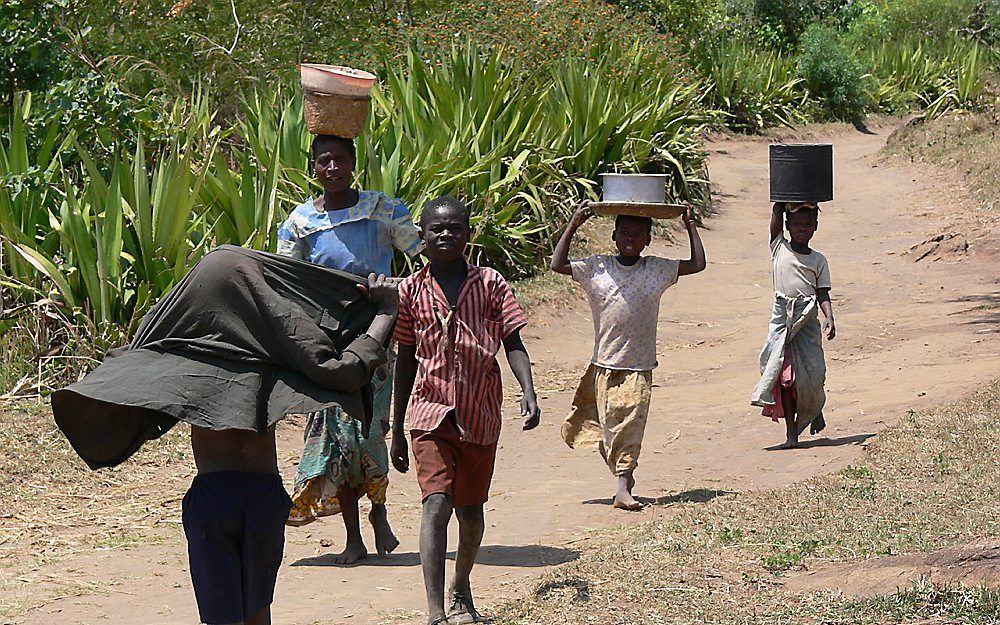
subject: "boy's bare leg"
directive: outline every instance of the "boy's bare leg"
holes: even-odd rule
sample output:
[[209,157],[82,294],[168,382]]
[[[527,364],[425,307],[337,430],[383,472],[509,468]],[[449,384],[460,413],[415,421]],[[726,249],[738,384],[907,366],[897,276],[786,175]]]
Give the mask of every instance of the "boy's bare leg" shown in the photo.
[[450,497],[442,492],[429,495],[424,501],[420,532],[419,550],[428,608],[428,623],[441,622],[446,617],[444,605],[445,564],[447,549],[447,530],[453,508]]
[[359,494],[357,490],[345,484],[338,489],[337,494],[346,531],[347,539],[344,551],[334,557],[333,561],[338,564],[352,564],[367,557],[367,550],[360,532],[360,523],[358,506]]
[[268,606],[260,610],[249,619],[246,621],[245,625],[271,625],[271,620],[270,607]]
[[467,605],[453,605],[454,612],[449,615],[449,621],[457,625],[476,622],[472,600],[472,596],[470,575],[483,539],[485,526],[483,504],[455,508],[459,524],[459,542],[456,557],[455,574],[452,585],[452,593],[461,595],[469,600]]
[[240,621],[224,625],[271,625],[271,621],[270,606],[266,606],[268,607],[262,608],[249,619],[245,621]]
[[615,508],[632,511],[638,510],[643,507],[641,503],[634,498],[631,491],[634,486],[634,480],[633,471],[631,470],[618,477],[618,485],[616,494],[614,498],[613,505]]
[[387,513],[387,509],[385,504],[373,504],[369,516],[370,523],[374,531],[376,548],[378,553],[383,555],[391,553],[399,546],[399,542],[392,529],[389,523]]
[[792,390],[782,387],[781,392],[781,399],[783,406],[785,416],[786,430],[786,441],[779,447],[783,449],[789,449],[797,447],[798,443],[798,427],[796,421],[796,404]]

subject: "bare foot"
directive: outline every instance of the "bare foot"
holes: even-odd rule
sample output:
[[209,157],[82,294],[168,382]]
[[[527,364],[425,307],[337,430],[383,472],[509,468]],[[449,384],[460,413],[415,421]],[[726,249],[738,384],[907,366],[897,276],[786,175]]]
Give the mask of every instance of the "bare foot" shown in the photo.
[[373,505],[369,515],[369,520],[375,535],[375,542],[377,553],[383,555],[391,553],[399,546],[399,542],[397,538],[394,534],[387,518],[387,511],[384,505]]
[[345,550],[339,554],[333,556],[332,560],[335,564],[344,565],[348,565],[353,564],[367,557],[368,553],[366,548],[363,542],[349,540]]
[[637,511],[643,509],[643,504],[634,498],[630,492],[626,491],[624,492],[620,492],[614,497],[613,507],[619,509],[630,511]]
[[617,491],[613,498],[613,505],[615,508],[634,511],[642,508],[644,505],[633,497],[633,491],[635,484],[634,474],[630,472],[618,477],[618,484]]

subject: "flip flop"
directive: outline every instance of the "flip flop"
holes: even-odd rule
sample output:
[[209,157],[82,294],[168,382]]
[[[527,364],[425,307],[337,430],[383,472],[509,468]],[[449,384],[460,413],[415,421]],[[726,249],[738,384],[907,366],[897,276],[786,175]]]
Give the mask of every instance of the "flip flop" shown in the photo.
[[450,619],[454,617],[469,617],[458,620],[448,621],[456,625],[463,625],[469,623],[483,623],[487,622],[476,609],[471,597],[458,592],[453,592],[451,611],[448,617]]

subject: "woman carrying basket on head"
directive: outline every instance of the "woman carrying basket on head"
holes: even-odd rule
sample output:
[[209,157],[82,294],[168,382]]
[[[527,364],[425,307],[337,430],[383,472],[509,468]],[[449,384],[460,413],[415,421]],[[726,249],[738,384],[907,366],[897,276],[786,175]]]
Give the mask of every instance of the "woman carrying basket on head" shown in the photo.
[[[331,135],[317,135],[311,145],[315,177],[324,190],[322,195],[297,207],[279,229],[278,253],[364,276],[374,273],[391,275],[394,248],[413,258],[422,251],[422,242],[408,210],[402,202],[378,191],[358,190],[352,187],[356,156],[354,140]],[[368,555],[361,535],[358,503],[363,494],[373,502],[370,517],[378,553],[391,553],[399,544],[389,525],[385,503],[388,480],[388,456],[385,438],[389,424],[392,387],[392,362],[374,372],[372,382],[374,393],[374,418],[368,438],[364,437],[361,423],[337,407],[308,415],[303,452],[295,484],[289,525],[304,525],[320,517],[341,513],[347,530],[347,543],[343,552],[335,558],[336,563],[351,564]]]

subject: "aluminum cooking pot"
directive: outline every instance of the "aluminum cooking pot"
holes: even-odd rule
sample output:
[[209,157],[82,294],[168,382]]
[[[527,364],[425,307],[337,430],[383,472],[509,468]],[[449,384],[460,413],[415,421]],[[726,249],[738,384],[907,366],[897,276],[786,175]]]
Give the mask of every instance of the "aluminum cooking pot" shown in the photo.
[[665,200],[665,185],[669,175],[665,174],[628,174],[606,173],[601,175],[603,179],[603,202],[620,202],[662,204]]

